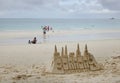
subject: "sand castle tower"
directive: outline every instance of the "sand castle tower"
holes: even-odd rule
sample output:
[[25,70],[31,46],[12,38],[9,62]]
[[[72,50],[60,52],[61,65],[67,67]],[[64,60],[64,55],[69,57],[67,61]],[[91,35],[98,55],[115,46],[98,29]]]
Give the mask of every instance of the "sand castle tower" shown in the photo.
[[78,72],[79,72],[83,71],[84,67],[83,62],[83,56],[82,56],[80,51],[79,44],[77,46],[76,54],[77,64],[77,68]]
[[85,70],[83,71],[88,71],[89,69],[89,55],[87,47],[87,45],[85,45],[85,48],[83,58],[83,62],[84,68]]
[[62,60],[59,52],[57,52],[57,47],[55,46],[54,54],[53,61],[53,68],[52,72],[55,73],[64,73],[63,69]]
[[55,46],[54,56],[53,59],[54,57],[53,62],[53,68],[52,73],[60,74],[71,73],[80,72],[91,71],[100,70],[101,68],[100,66],[96,61],[94,57],[91,53],[90,54],[87,47],[87,43],[85,46],[84,54],[82,56],[81,54],[79,46],[79,43],[77,46],[76,55],[74,52],[70,52],[68,56],[67,46],[65,46],[65,51],[63,47],[62,48],[61,55],[58,51],[57,53],[57,47]]
[[67,50],[67,46],[65,46],[65,51],[64,53],[64,48],[62,47],[61,57],[62,61],[62,62],[64,73],[67,73],[68,68],[69,70],[68,65],[68,57]]
[[69,55],[68,63],[69,65],[69,72],[71,72],[69,73],[74,72],[75,68],[74,63],[74,52],[70,52]]
[[84,56],[83,56],[85,61],[84,62],[84,66],[85,66],[87,70],[98,70],[100,68],[98,63],[96,61],[94,57],[90,52],[89,54],[87,47],[87,43],[85,46]]

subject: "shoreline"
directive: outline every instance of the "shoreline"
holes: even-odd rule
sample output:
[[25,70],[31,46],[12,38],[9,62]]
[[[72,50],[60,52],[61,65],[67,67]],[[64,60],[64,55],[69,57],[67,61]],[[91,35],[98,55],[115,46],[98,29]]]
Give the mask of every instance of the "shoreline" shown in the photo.
[[9,45],[10,44],[27,44],[28,42],[28,40],[32,40],[34,36],[35,37],[36,37],[38,41],[38,44],[43,43],[50,43],[54,42],[52,43],[59,42],[70,42],[79,41],[77,42],[82,41],[87,41],[91,40],[89,41],[98,40],[107,40],[111,39],[109,40],[116,39],[114,40],[119,39],[120,39],[120,30],[57,30],[53,32],[51,31],[47,32],[46,37],[46,38],[43,37],[43,33],[41,29],[40,31],[2,31],[0,34],[0,45],[5,44]]

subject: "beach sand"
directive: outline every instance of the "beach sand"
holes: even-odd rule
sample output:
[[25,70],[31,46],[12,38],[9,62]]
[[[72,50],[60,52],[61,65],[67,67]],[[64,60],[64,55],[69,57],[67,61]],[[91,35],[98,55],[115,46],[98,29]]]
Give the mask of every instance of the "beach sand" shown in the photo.
[[[120,40],[118,39],[106,39],[101,40],[92,40],[74,41],[70,41],[50,42],[40,42],[36,44],[27,44],[27,42],[23,44],[10,44],[0,45],[0,83],[120,83]],[[68,52],[75,52],[78,43],[79,43],[81,52],[82,54],[84,51],[84,47],[86,43],[88,46],[88,50],[93,54],[97,61],[99,63],[103,64],[104,68],[103,70],[91,72],[84,72],[72,74],[60,75],[51,74],[48,72],[51,72],[51,64],[53,59],[54,47],[56,45],[58,49],[59,53],[61,51],[61,47],[64,47],[66,44],[68,48]],[[19,32],[11,33],[13,32],[7,33],[3,32],[5,33],[0,33],[0,39],[15,38],[25,37],[29,37],[33,38],[34,35],[41,36],[43,35],[38,33],[40,32]],[[50,36],[58,35],[62,34],[63,35],[70,35],[65,33],[70,33],[65,31],[63,32],[59,31],[57,32],[53,32],[55,33],[50,32]],[[71,31],[72,34],[79,33],[78,31]],[[83,33],[84,34],[93,33],[88,31]]]

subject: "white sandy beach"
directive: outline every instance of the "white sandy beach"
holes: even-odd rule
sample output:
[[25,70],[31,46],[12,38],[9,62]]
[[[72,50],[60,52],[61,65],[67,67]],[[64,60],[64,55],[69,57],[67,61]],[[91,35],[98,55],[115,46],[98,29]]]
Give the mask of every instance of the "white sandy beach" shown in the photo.
[[[38,37],[42,38],[42,33],[38,32],[40,31],[33,32],[35,31],[23,32],[25,31],[19,32],[15,31],[17,32],[1,32],[0,35],[0,40],[15,38],[31,38],[31,39],[35,36],[37,36],[38,43],[33,45],[34,44],[27,44],[27,39],[25,43],[19,44],[6,44],[0,45],[0,83],[120,83],[120,39],[113,39],[93,40],[73,41],[72,41],[52,42],[44,42]],[[45,73],[43,72],[50,72],[51,70],[51,64],[53,56],[54,50],[54,46],[56,45],[58,49],[58,51],[61,51],[61,47],[64,47],[66,44],[68,47],[68,51],[71,52],[75,52],[78,43],[79,43],[81,52],[82,54],[84,51],[84,47],[86,43],[88,46],[88,50],[93,54],[96,59],[98,63],[100,63],[104,65],[104,69],[100,71],[90,72],[85,72],[72,74],[64,75],[56,75]],[[79,31],[75,30],[77,31],[60,31],[50,32],[48,33],[50,37],[58,35],[80,34],[86,34],[107,33],[105,32],[111,33],[115,33],[120,32],[119,30],[112,30],[106,31],[108,30],[103,31],[101,30],[96,31],[92,30],[84,31]]]

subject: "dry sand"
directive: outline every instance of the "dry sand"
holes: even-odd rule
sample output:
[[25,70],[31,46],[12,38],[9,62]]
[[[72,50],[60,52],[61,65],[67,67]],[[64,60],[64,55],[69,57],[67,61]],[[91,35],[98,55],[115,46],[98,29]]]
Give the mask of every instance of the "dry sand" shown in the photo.
[[[74,42],[68,42],[70,41],[62,42],[53,42],[39,43],[34,45],[32,44],[25,44],[17,45],[19,44],[9,45],[0,45],[0,83],[120,83],[120,41],[119,39],[113,40],[94,40]],[[98,63],[100,63],[104,65],[104,69],[100,71],[88,72],[77,73],[73,74],[63,75],[58,75],[46,73],[51,71],[51,64],[54,50],[54,46],[57,45],[58,51],[61,51],[61,47],[65,46],[66,44],[68,47],[68,51],[71,52],[71,51],[75,52],[78,43],[79,43],[82,54],[84,50],[84,45],[87,44],[88,46],[88,50],[93,54],[96,59]],[[4,33],[0,33],[1,34],[0,39],[6,38],[19,37],[27,37],[30,36],[31,38],[33,33],[26,34],[24,33],[19,33],[15,32],[17,33],[7,33],[9,34]],[[40,33],[34,33],[38,35]],[[66,33],[65,31],[64,35]],[[51,35],[53,35],[52,32]],[[57,34],[56,32],[55,35]]]

